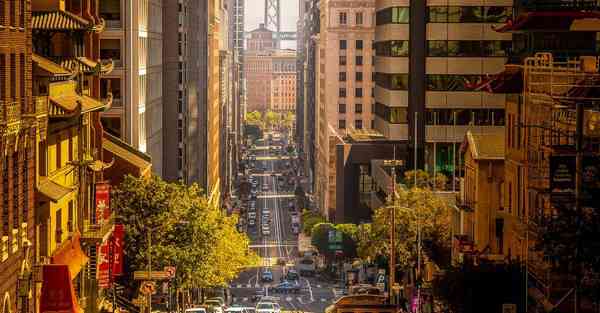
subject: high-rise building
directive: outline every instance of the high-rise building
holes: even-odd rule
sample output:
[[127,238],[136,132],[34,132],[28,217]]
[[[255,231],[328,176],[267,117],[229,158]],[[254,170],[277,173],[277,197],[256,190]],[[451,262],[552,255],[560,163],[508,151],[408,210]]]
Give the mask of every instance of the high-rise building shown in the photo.
[[106,99],[111,95],[113,106],[102,114],[102,124],[109,133],[122,139],[152,156],[153,172],[158,175],[163,175],[163,110],[166,106],[163,102],[163,90],[163,20],[163,0],[134,0],[130,1],[114,0],[99,1],[100,16],[105,20],[106,30],[100,34],[100,58],[106,61],[113,60],[115,69],[111,73],[102,76],[100,82],[100,97]]
[[360,130],[372,127],[371,116],[373,104],[373,44],[375,28],[375,0],[354,2],[321,1],[321,12],[320,31],[317,38],[316,73],[316,129],[316,148],[315,189],[318,206],[326,216],[336,208],[336,144],[343,142],[342,138],[349,131]]
[[[472,90],[469,86],[481,81],[487,74],[494,73],[502,69],[511,46],[511,35],[494,32],[493,27],[505,22],[512,14],[512,0],[499,0],[492,3],[485,1],[472,1],[467,4],[455,5],[447,1],[432,2],[422,1],[395,1],[378,3],[376,17],[377,21],[375,45],[376,52],[375,65],[375,111],[374,128],[390,140],[402,141],[411,150],[417,150],[417,168],[440,172],[451,176],[454,170],[456,143],[462,141],[467,130],[490,130],[503,127],[505,97],[501,95],[491,95]],[[410,153],[410,160],[406,160],[409,167],[413,166],[414,153]]]
[[201,78],[207,80],[206,96],[205,101],[206,114],[201,122],[206,123],[206,144],[199,147],[199,150],[192,152],[206,151],[206,190],[212,199],[220,199],[220,176],[221,168],[220,164],[221,146],[221,127],[220,107],[221,103],[220,96],[220,50],[222,46],[223,34],[222,36],[221,28],[226,26],[221,18],[224,7],[223,1],[219,0],[208,0],[207,10],[203,11],[201,10],[201,14],[206,14],[206,32],[207,36],[206,63],[206,75]]
[[283,113],[291,112],[295,111],[297,91],[296,70],[296,55],[295,51],[287,50],[279,50],[271,56],[272,60],[271,70],[272,68],[270,104],[269,110],[276,112]]
[[29,1],[8,1],[2,0],[0,10],[0,148],[3,152],[0,158],[0,292],[5,310],[15,312],[24,307],[20,312],[33,312],[33,306],[27,307],[28,299],[18,298],[17,282],[27,264],[33,264],[35,236],[34,211],[37,207],[34,202],[36,168],[35,163],[36,139],[39,133],[35,117],[45,110],[32,100],[31,62],[32,58],[31,18]]

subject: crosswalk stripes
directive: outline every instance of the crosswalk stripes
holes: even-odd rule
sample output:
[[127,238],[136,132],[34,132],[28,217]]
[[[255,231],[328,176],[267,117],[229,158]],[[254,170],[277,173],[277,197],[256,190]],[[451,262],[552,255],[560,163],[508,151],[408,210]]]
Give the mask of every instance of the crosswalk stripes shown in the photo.
[[316,285],[316,288],[321,288],[321,285]]

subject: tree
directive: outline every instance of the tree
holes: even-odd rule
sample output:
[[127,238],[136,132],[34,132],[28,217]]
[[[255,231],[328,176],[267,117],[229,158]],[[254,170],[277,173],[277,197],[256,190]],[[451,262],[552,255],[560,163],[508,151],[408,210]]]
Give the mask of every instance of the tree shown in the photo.
[[416,175],[417,186],[421,188],[432,188],[435,186],[436,189],[445,189],[448,180],[446,176],[441,173],[436,173],[435,182],[433,177],[427,171],[421,170],[413,171],[415,170],[409,170],[404,173],[403,183],[409,188],[414,187],[415,183],[415,177]]
[[287,128],[291,128],[294,123],[295,119],[295,115],[291,112],[287,112],[283,118],[284,123]]
[[265,115],[265,119],[267,126],[272,128],[273,127],[280,124],[281,122],[281,114],[274,112],[269,110]]
[[357,250],[358,244],[359,230],[357,225],[348,223],[349,224],[338,224],[334,226],[336,230],[342,233],[342,246],[343,256],[346,258],[353,258],[357,257]]
[[[228,281],[236,277],[243,268],[258,264],[258,257],[248,249],[249,241],[245,235],[238,232],[236,228],[236,217],[225,216],[218,207],[210,207],[200,188],[195,184],[188,186],[181,183],[168,183],[155,176],[148,178],[136,178],[132,176],[126,176],[123,182],[112,193],[112,207],[117,208],[117,216],[126,227],[125,248],[125,263],[127,267],[126,273],[132,274],[135,270],[147,270],[148,236],[150,232],[152,244],[149,250],[152,256],[152,269],[161,269],[165,266],[172,265],[178,267],[175,281],[176,285],[183,288],[196,287],[205,287],[226,285]],[[124,277],[124,283],[134,289],[132,277]]]
[[264,126],[264,121],[261,112],[257,111],[251,111],[253,112],[248,112],[245,114],[245,118],[246,124],[255,125],[262,127]]
[[[450,249],[450,205],[428,189],[419,188],[405,189],[397,189],[398,198],[395,202],[396,242],[396,263],[406,269],[416,265],[417,255],[417,227],[421,228],[423,247],[422,253],[426,253],[437,263],[447,263],[446,257]],[[359,230],[359,243],[358,247],[359,255],[363,258],[372,260],[381,255],[388,255],[390,250],[389,233],[392,209],[390,204],[375,210],[372,224]]]
[[302,214],[303,232],[307,235],[311,236],[311,234],[313,227],[317,224],[326,222],[325,218],[319,214],[309,210],[304,210]]
[[335,230],[335,226],[330,223],[321,222],[323,223],[318,223],[313,226],[311,233],[311,244],[317,249],[319,253],[327,258],[331,258],[333,254],[329,248],[329,232]]

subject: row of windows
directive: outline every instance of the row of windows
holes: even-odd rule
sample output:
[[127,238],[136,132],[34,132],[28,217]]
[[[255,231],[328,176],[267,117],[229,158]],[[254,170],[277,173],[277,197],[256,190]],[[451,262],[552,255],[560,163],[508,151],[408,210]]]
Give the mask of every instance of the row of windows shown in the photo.
[[[0,1],[0,26],[6,26],[17,27],[17,15],[18,17],[18,26],[21,28],[25,28],[25,14],[23,14],[25,11],[25,0],[12,0],[8,1]],[[9,7],[9,14],[8,19],[6,15],[6,11],[5,7],[7,3]],[[19,3],[18,11],[16,4]]]
[[428,56],[435,57],[492,57],[497,56],[499,57],[508,56],[512,47],[512,41],[492,40],[485,40],[481,41],[477,40],[456,40],[452,41],[436,40],[431,40],[427,42],[428,44]]
[[388,122],[392,124],[408,124],[407,107],[390,107],[376,101],[375,108],[375,115]]
[[[12,158],[9,154],[1,160],[2,166],[2,191],[1,198],[2,196],[2,214],[0,217],[2,221],[2,227],[0,235],[5,236],[9,236],[11,226],[10,211],[12,211],[12,229],[19,229],[22,222],[27,222],[30,207],[29,170],[29,161],[32,157],[31,152],[20,150],[22,151],[12,153]],[[12,181],[13,186],[12,193],[9,190],[9,185]],[[12,163],[12,176],[9,170],[9,163]],[[9,207],[9,199],[12,198],[12,210]],[[21,184],[18,184],[19,180],[21,180]]]
[[504,126],[505,114],[504,109],[426,109],[426,125],[454,125],[456,118],[456,125],[473,125],[496,126]]
[[[363,107],[362,103],[356,103],[355,106],[354,113],[360,114],[363,113]],[[346,111],[346,106],[348,106],[344,103],[339,103],[338,106],[338,113],[344,114],[348,111]]]
[[409,13],[410,9],[407,7],[391,7],[378,11],[376,15],[376,25],[393,24],[405,24],[409,23]]
[[427,22],[430,23],[505,23],[512,15],[512,8],[503,6],[431,6],[427,8]]
[[[354,128],[357,129],[362,129],[363,127],[363,121],[360,119],[356,119],[354,124]],[[346,129],[346,121],[345,119],[341,119],[339,120],[338,121],[338,128],[341,129]]]
[[407,57],[409,54],[409,40],[391,40],[387,41],[375,42],[374,46],[377,56],[394,57]]
[[[0,78],[0,101],[7,100],[15,102],[19,96],[23,101],[25,98],[25,66],[26,62],[25,58],[25,54],[22,53],[18,55],[13,53],[9,55],[0,54],[0,71],[2,71]],[[23,105],[21,107],[21,111],[24,112],[28,109]],[[7,95],[7,85],[10,81],[10,89]],[[17,93],[17,84],[19,87],[19,93]],[[18,64],[16,63],[18,58]],[[18,69],[19,73],[16,73]],[[9,60],[7,61],[7,56]],[[25,104],[25,102],[21,103]]]
[[[362,98],[363,96],[363,88],[355,88],[355,92],[354,96],[357,98]],[[338,95],[340,98],[344,98],[347,96],[347,92],[346,88],[339,88],[339,92]]]
[[[363,64],[363,56],[355,56],[355,65],[360,66],[364,65]],[[339,56],[339,65],[347,65],[347,57],[345,56]]]
[[[346,25],[348,24],[348,20],[347,13],[345,12],[340,12],[338,15],[338,21],[340,25]],[[355,15],[355,21],[354,19],[355,25],[363,25],[363,12],[356,12]]]
[[[431,91],[473,91],[472,87],[484,79],[484,75],[468,75],[446,74],[428,74],[426,77],[426,90]],[[399,74],[377,73],[375,75],[375,83],[379,86],[389,90],[408,90],[409,86],[409,79],[408,74]]]
[[[425,121],[426,125],[453,125],[464,126],[469,125],[492,126],[504,126],[504,109],[464,109],[450,108],[448,109],[426,109],[425,116]],[[390,107],[378,102],[375,105],[375,115],[381,118],[391,124],[408,124],[408,107]]]
[[[343,39],[339,41],[339,46],[340,50],[346,50],[347,48],[347,44],[348,44],[347,40]],[[362,50],[363,48],[363,40],[362,40],[358,39],[360,40],[355,40],[355,48],[358,50]]]
[[[355,72],[355,81],[360,82],[364,81],[363,80],[363,72]],[[344,82],[347,81],[347,73],[345,72],[339,72],[339,80],[340,82]]]

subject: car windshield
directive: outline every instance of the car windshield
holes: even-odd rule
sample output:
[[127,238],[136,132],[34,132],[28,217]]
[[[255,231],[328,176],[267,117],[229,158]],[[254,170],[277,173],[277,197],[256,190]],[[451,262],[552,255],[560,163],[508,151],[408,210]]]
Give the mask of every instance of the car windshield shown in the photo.
[[208,300],[204,302],[206,303],[205,304],[209,305],[213,305],[218,306],[220,305],[220,301],[216,300]]
[[260,303],[257,305],[257,309],[260,310],[272,310],[276,307],[271,303]]

